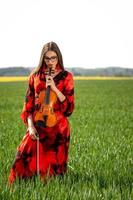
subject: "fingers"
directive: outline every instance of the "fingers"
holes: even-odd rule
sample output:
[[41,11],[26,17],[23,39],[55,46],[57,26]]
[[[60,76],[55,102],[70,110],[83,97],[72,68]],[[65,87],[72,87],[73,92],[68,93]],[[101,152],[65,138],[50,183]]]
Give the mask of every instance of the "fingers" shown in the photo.
[[46,82],[47,86],[52,84],[52,81],[50,76],[46,76]]
[[35,136],[34,135],[30,135],[30,137],[32,140],[36,140]]
[[35,135],[37,134],[30,134],[31,139],[36,140],[40,138]]
[[46,87],[49,86],[54,86],[54,81],[52,77],[51,76],[47,76],[46,79]]
[[35,140],[40,138],[39,137],[39,136],[35,128],[31,127],[29,130],[29,132],[31,139]]
[[47,83],[49,81],[53,81],[53,77],[52,76],[48,76],[47,74],[46,79]]
[[47,76],[46,79],[46,87],[50,86],[53,91],[56,91],[56,87],[55,83],[53,79],[53,77],[49,76]]
[[52,77],[48,75],[46,75],[46,80],[53,78]]
[[37,140],[38,138],[39,140],[39,134],[36,132],[35,136]]

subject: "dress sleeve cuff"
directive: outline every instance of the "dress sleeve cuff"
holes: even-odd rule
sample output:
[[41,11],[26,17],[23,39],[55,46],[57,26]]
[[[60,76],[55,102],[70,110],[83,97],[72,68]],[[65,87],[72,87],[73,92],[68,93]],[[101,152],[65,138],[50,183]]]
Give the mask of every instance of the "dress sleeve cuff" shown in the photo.
[[28,126],[27,118],[28,120],[28,117],[32,114],[30,113],[29,113],[25,111],[21,113],[20,117],[26,126]]

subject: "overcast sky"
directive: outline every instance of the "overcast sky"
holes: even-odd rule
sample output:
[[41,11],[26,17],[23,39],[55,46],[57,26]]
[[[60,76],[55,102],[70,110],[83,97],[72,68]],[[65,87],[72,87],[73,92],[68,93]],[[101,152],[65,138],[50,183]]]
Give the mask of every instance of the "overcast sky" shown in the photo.
[[0,3],[0,67],[18,66],[31,67],[37,66],[39,61],[41,51],[44,44],[50,41],[53,41],[57,43],[63,55],[64,63],[65,67],[78,67],[91,68],[100,67],[117,66],[133,68],[133,0],[1,0]]

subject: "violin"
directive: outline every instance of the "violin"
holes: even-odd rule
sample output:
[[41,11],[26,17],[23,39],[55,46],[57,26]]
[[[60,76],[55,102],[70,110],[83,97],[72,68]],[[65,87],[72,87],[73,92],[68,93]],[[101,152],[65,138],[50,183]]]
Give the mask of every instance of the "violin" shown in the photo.
[[[57,120],[56,116],[54,112],[54,108],[53,107],[57,100],[57,96],[55,92],[51,90],[51,86],[47,86],[46,90],[42,90],[39,94],[39,101],[41,106],[40,107],[38,111],[36,112],[34,120],[36,125],[40,127],[52,127],[56,125],[57,121]],[[50,77],[51,75],[51,68],[49,68],[49,72],[48,73]]]

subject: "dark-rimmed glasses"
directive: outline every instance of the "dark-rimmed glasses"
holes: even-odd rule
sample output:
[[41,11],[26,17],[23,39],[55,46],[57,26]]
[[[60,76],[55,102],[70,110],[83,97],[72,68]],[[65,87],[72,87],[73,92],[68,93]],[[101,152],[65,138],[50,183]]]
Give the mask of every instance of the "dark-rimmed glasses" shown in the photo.
[[47,63],[48,62],[51,60],[51,62],[55,62],[57,58],[57,56],[48,57],[46,56],[45,55],[44,59]]

